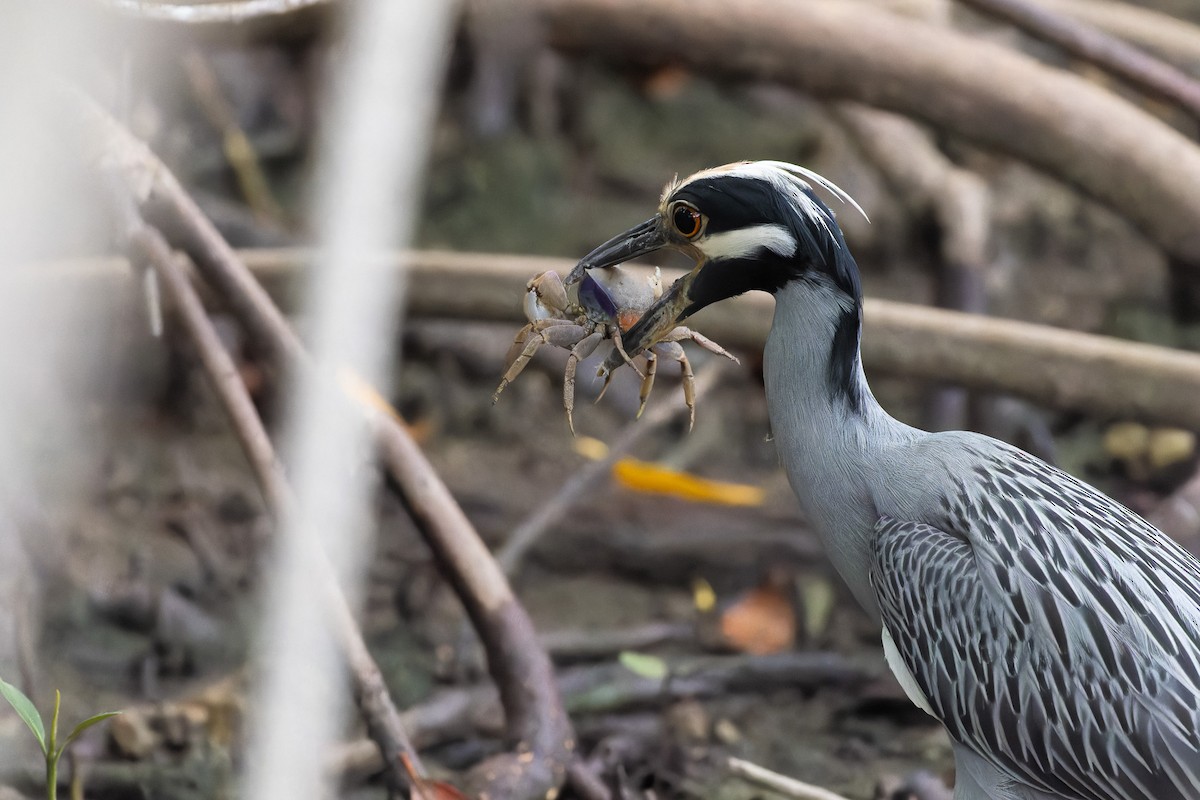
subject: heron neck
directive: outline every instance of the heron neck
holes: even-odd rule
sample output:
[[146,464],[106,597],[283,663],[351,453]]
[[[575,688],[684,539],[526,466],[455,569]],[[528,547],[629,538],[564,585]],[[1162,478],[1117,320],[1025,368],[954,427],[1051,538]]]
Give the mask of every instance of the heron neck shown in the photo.
[[831,560],[869,612],[876,612],[868,578],[875,515],[871,479],[879,454],[888,447],[911,439],[920,433],[892,418],[875,400],[862,370],[860,352],[861,304],[821,276],[794,280],[777,291],[775,316],[765,350],[765,377],[771,426],[777,448],[801,507],[824,543]]

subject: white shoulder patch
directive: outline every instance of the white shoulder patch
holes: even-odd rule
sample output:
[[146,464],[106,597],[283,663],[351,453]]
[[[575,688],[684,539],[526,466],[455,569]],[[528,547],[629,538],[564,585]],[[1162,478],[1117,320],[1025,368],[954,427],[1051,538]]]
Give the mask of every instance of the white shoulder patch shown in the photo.
[[797,249],[797,242],[793,235],[785,227],[775,224],[761,224],[744,228],[709,235],[695,242],[695,246],[701,250],[709,260],[730,259],[748,256],[760,249],[769,250],[783,257],[791,257]]
[[893,672],[908,698],[918,707],[931,716],[937,718],[926,697],[918,685],[910,670],[904,663],[897,647],[888,629],[885,624],[882,629],[882,638],[885,660]]

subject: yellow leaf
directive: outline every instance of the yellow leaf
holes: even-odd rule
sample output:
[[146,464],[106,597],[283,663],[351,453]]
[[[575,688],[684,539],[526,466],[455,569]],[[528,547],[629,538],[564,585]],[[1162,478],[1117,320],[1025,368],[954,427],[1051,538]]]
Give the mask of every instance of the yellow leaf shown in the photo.
[[608,454],[608,446],[600,440],[593,437],[585,436],[579,436],[575,438],[573,447],[575,452],[591,460],[601,460]]
[[706,613],[710,611],[715,607],[717,598],[714,590],[709,582],[702,577],[698,577],[693,580],[692,585],[693,597],[695,608],[702,613]]
[[683,500],[733,506],[756,506],[763,504],[765,493],[760,487],[705,479],[691,474],[670,469],[657,464],[630,459],[622,459],[613,466],[613,475],[620,485],[635,491],[669,495]]

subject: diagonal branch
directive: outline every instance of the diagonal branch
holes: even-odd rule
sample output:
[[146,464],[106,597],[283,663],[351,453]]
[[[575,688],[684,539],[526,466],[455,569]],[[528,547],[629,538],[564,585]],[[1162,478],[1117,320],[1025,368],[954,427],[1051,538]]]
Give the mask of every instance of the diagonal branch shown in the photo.
[[[492,797],[539,797],[558,792],[574,747],[574,735],[555,686],[551,662],[538,641],[533,625],[486,546],[429,462],[400,422],[369,403],[364,403],[385,468],[397,486],[409,512],[462,601],[484,645],[491,674],[500,691],[508,733],[518,751],[491,758],[475,770],[477,779]],[[193,257],[199,273],[219,292],[259,345],[290,368],[305,367],[308,358],[298,337],[251,273],[162,162],[141,142],[93,102],[84,99],[81,108],[85,123],[131,190],[180,248]]]
[[1174,64],[1186,67],[1200,59],[1200,30],[1195,24],[1148,6],[1114,0],[1041,0],[1045,7],[1113,34],[1168,59]]
[[[113,205],[119,220],[119,237],[134,265],[155,270],[200,357],[201,362],[247,456],[268,505],[276,519],[288,512],[293,496],[271,442],[248,391],[205,310],[186,271],[183,257],[173,253],[163,236],[142,220],[126,188],[115,176],[111,176]],[[349,606],[326,559],[318,553],[311,559],[319,577],[319,590],[325,593],[335,632],[347,662],[368,732],[379,747],[390,782],[399,787],[409,781],[397,757],[404,753],[412,763],[419,763],[376,662],[371,656]]]
[[1031,36],[1058,46],[1071,55],[1099,67],[1137,89],[1174,104],[1200,121],[1200,84],[1182,70],[1109,33],[1028,0],[959,0],[964,4],[982,13],[1008,22]]

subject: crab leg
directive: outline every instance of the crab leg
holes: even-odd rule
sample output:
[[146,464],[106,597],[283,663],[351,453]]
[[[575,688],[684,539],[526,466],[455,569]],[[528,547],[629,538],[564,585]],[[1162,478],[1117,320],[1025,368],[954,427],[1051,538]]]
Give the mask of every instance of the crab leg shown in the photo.
[[[545,319],[527,325],[521,332],[528,331],[523,349],[509,365],[500,383],[493,396],[493,403],[497,402],[499,396],[506,387],[519,376],[534,354],[544,344],[552,344],[562,347],[569,347],[586,335],[585,329],[569,320]],[[510,350],[510,354],[518,342],[514,341],[514,345]]]
[[534,328],[533,323],[529,323],[520,329],[515,336],[511,345],[505,356],[506,370],[511,367],[522,352],[530,337],[534,332]]
[[671,343],[690,340],[710,352],[724,357],[740,365],[740,360],[715,342],[701,334],[685,326],[677,326],[659,341]]
[[644,380],[646,376],[637,367],[624,348],[622,340],[620,327],[617,325],[611,325],[609,329],[614,346],[623,359],[638,376]]
[[568,358],[564,375],[564,404],[569,428],[573,437],[576,433],[573,424],[573,411],[575,387],[575,379],[578,363],[592,354],[603,339],[603,332],[597,330],[578,342],[571,350]]
[[693,429],[695,418],[695,394],[694,375],[689,361],[683,349],[676,341],[660,341],[649,349],[658,355],[679,362],[681,370],[682,386],[685,402],[689,412],[689,432]]
[[639,397],[639,406],[636,417],[640,419],[645,408],[654,383],[657,369],[657,357],[653,352],[647,351],[644,354],[647,362],[646,373],[640,388]]

